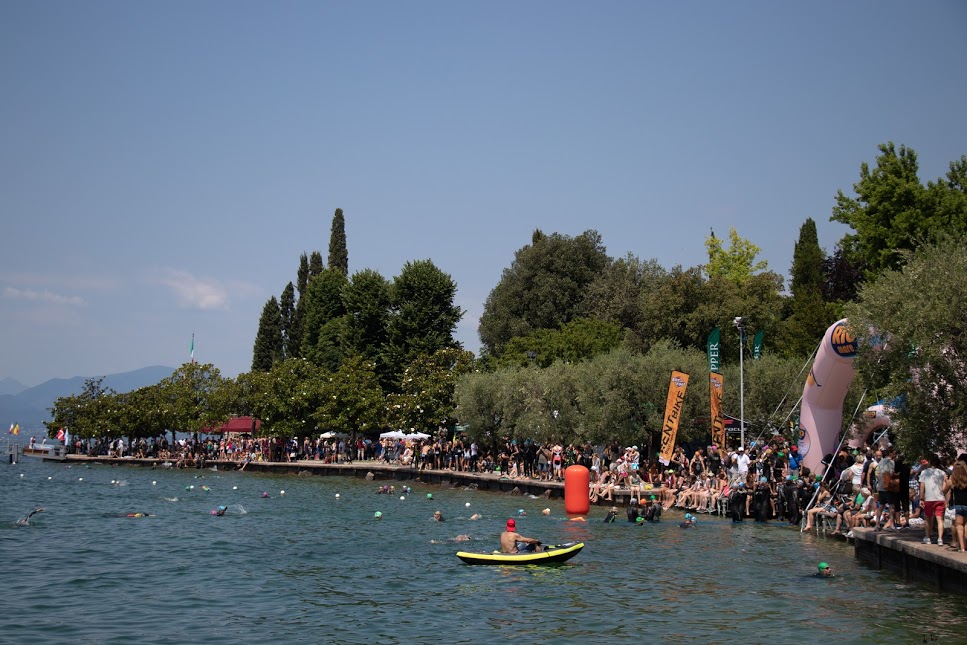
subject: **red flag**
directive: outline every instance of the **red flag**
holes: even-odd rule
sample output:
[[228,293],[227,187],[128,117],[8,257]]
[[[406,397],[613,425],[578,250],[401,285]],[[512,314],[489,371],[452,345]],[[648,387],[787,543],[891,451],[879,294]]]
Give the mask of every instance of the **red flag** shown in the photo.
[[57,436],[56,435],[57,440],[63,441],[65,437],[65,432],[62,426],[58,431]]

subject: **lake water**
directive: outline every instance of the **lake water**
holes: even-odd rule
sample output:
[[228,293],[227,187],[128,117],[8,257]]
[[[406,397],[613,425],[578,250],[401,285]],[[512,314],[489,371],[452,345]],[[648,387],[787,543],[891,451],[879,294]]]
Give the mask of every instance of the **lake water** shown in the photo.
[[[236,643],[241,642],[378,643],[585,642],[613,639],[671,643],[860,642],[920,643],[932,638],[961,640],[967,628],[967,601],[856,563],[850,546],[780,525],[733,524],[704,515],[695,529],[681,530],[672,512],[659,525],[602,524],[604,509],[593,509],[588,523],[566,521],[562,502],[413,484],[408,498],[374,494],[377,484],[349,478],[278,476],[244,473],[56,464],[28,458],[15,465],[0,463],[0,562],[3,584],[0,643]],[[454,555],[457,549],[492,551],[505,520],[524,507],[517,531],[549,544],[582,539],[588,546],[567,564],[555,567],[487,567],[463,565]],[[821,559],[830,563],[838,577],[829,581],[811,577]],[[21,528],[15,522],[38,505],[47,509]],[[475,542],[455,544],[444,541],[459,534],[470,534]],[[209,513],[221,504],[230,508],[222,518]],[[127,518],[125,514],[143,511],[157,517]],[[430,520],[438,508],[447,521]]]

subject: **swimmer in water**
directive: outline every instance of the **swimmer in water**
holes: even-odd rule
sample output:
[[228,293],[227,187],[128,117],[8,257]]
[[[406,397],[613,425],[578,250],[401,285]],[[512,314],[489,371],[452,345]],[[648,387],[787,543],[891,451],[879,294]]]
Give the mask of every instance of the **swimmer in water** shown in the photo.
[[818,571],[815,575],[816,577],[825,578],[829,578],[834,577],[831,570],[830,566],[825,562],[820,562],[818,566]]
[[440,522],[444,521],[441,511],[438,510],[434,512],[433,517],[432,519],[435,521]]
[[147,513],[137,512],[136,513],[132,513],[126,514],[125,518],[126,517],[131,518],[154,517],[154,516]]
[[45,510],[41,507],[38,508],[30,512],[29,514],[17,521],[17,526],[29,526],[29,521],[32,516]]
[[439,544],[459,542],[470,541],[472,540],[471,536],[467,534],[462,534],[446,540],[430,540],[430,544]]
[[212,511],[212,514],[218,516],[224,516],[226,512],[227,508],[226,506],[222,505],[223,506],[219,506],[216,510]]
[[684,519],[685,521],[679,524],[680,528],[688,529],[696,524],[696,520],[694,516],[686,512]]
[[481,519],[481,515],[476,513],[469,518],[472,522],[473,521]]

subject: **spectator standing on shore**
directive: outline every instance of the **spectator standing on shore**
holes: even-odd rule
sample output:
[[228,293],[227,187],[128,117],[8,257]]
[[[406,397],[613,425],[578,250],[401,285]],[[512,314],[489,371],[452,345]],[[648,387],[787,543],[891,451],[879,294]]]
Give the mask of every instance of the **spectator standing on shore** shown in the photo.
[[736,452],[736,462],[738,473],[740,480],[744,482],[749,472],[750,458],[745,452],[745,448],[740,445]]
[[[884,455],[878,450],[878,460],[876,468],[877,494],[878,501],[875,524],[876,528],[881,528],[885,530],[892,530],[897,527],[896,500],[892,492],[892,482],[895,476],[895,463],[892,457],[895,451],[891,449]],[[886,512],[885,521],[882,517]]]
[[950,495],[950,505],[954,509],[955,515],[950,548],[961,553],[965,553],[965,523],[967,523],[967,464],[959,460],[954,463],[951,475],[945,482],[943,486],[944,493]]
[[923,539],[924,544],[931,544],[931,525],[936,523],[938,536],[938,546],[943,546],[942,538],[944,527],[945,496],[943,490],[946,479],[946,474],[941,468],[941,462],[939,456],[935,454],[930,456],[928,467],[922,469],[919,476],[920,488],[920,497],[924,512],[924,522],[925,535]]

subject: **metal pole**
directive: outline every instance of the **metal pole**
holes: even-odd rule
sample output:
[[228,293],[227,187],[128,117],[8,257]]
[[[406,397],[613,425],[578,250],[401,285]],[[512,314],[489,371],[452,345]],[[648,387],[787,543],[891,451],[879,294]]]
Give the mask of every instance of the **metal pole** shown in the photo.
[[740,442],[740,446],[744,446],[745,442],[744,435],[744,364],[743,360],[744,350],[745,328],[743,325],[739,325],[740,339]]

